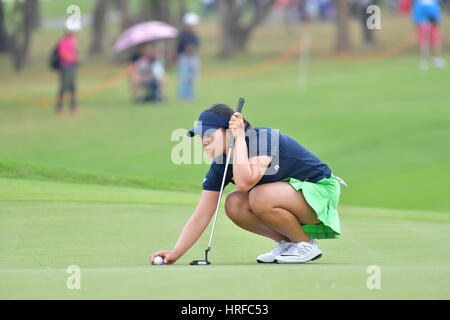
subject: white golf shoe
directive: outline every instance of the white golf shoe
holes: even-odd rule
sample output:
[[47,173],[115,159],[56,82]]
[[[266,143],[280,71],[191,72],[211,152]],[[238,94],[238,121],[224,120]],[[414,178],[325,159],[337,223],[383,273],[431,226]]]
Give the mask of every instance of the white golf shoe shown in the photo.
[[444,59],[441,57],[433,57],[433,63],[434,67],[439,68],[444,68],[446,67],[446,63],[445,59]]
[[285,251],[279,255],[275,257],[276,262],[281,264],[296,263],[304,263],[310,261],[315,260],[321,257],[322,253],[318,247],[316,242],[313,238],[310,242],[298,242],[294,243]]
[[277,243],[277,244],[270,252],[263,254],[259,255],[257,258],[257,262],[260,263],[276,263],[275,258],[287,250],[292,244],[291,242],[287,242],[283,240],[283,241]]

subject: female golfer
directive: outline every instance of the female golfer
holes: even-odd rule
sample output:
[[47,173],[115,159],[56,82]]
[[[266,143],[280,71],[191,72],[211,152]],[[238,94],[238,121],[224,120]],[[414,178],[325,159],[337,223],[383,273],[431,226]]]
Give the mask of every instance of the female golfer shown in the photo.
[[199,124],[188,132],[188,136],[201,135],[203,149],[210,158],[214,159],[203,183],[203,190],[196,209],[186,224],[172,251],[156,251],[150,258],[152,264],[156,256],[161,256],[165,264],[171,264],[178,260],[198,239],[209,223],[215,211],[225,167],[225,161],[231,134],[235,143],[224,186],[231,182],[235,184],[236,190],[228,194],[225,203],[226,214],[236,225],[248,231],[273,239],[277,243],[273,250],[257,257],[258,263],[302,263],[320,258],[322,254],[314,239],[337,238],[341,235],[337,208],[340,191],[338,179],[331,172],[330,168],[293,139],[275,130],[264,127],[254,127],[239,113],[235,113],[228,105],[216,104],[202,111],[199,118]]

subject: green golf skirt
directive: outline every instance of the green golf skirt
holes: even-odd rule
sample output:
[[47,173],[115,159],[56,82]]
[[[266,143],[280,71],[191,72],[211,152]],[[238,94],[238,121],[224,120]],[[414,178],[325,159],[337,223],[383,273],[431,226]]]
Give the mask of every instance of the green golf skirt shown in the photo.
[[340,194],[340,185],[333,173],[330,178],[325,178],[315,183],[290,178],[283,180],[289,182],[292,187],[298,191],[302,190],[304,196],[307,202],[314,210],[317,214],[318,218],[322,223],[316,224],[308,224],[302,225],[303,229],[311,238],[318,239],[330,239],[339,238],[340,234],[340,226],[337,208]]

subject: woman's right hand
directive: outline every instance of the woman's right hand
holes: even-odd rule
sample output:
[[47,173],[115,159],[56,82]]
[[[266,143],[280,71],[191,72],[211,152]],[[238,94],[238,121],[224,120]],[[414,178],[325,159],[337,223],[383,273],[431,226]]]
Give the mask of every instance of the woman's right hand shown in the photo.
[[153,253],[150,259],[151,264],[154,264],[154,259],[158,256],[160,256],[163,260],[163,264],[173,264],[175,261],[179,259],[179,256],[172,251],[159,251],[154,253]]
[[189,219],[182,231],[176,243],[171,251],[157,251],[150,256],[150,263],[154,265],[154,259],[159,255],[163,260],[163,264],[173,264],[188,251],[197,240],[208,225],[214,213],[219,197],[219,192],[217,191],[203,190],[199,202],[193,215]]

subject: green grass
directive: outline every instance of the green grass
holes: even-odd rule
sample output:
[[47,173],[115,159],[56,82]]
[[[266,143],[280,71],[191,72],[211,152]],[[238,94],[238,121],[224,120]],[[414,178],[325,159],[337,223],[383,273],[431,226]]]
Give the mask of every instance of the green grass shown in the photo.
[[[0,158],[38,166],[51,171],[53,167],[64,168],[75,173],[122,178],[137,181],[175,181],[180,185],[199,186],[209,165],[175,165],[171,160],[171,151],[181,140],[170,140],[175,129],[186,130],[192,127],[200,111],[213,103],[224,102],[234,106],[239,96],[247,98],[245,116],[256,126],[271,126],[296,139],[330,166],[335,174],[344,178],[351,186],[342,196],[342,203],[348,205],[432,211],[450,211],[450,204],[446,184],[450,169],[450,149],[445,147],[450,131],[449,90],[449,69],[421,73],[417,68],[417,59],[411,55],[369,64],[338,63],[321,59],[311,60],[307,91],[297,88],[296,62],[292,61],[269,72],[266,77],[256,76],[229,79],[218,76],[205,76],[199,83],[199,99],[193,103],[182,104],[172,98],[167,104],[152,106],[134,106],[129,103],[125,83],[121,82],[106,90],[80,100],[83,113],[81,117],[56,118],[50,107],[44,108],[39,105],[0,103],[1,116],[0,121]],[[36,82],[30,77],[12,79],[0,89],[0,94],[21,97],[20,88],[25,87],[36,94],[51,96],[55,82],[51,74],[42,73],[40,82]],[[80,88],[87,87],[120,69],[108,71],[99,66],[97,75],[87,68],[80,70]],[[170,98],[175,95],[175,75],[170,73]],[[195,138],[191,145],[199,147],[199,140]]]
[[[95,7],[96,1],[88,0],[45,0],[40,2],[40,9],[41,19],[57,18],[65,16],[69,16],[66,11],[69,6],[73,5],[77,5],[80,9],[81,14],[85,14],[92,13]],[[129,12],[134,14],[138,13],[140,6],[140,0],[128,0]],[[187,9],[195,12],[200,12],[201,7],[197,0],[186,0]],[[7,13],[13,8],[13,2],[5,2],[4,6]],[[172,5],[172,12],[174,12],[172,18],[175,18],[175,14],[179,11],[175,1],[174,1]],[[114,10],[114,6],[110,4],[109,10]]]
[[[259,265],[254,262],[256,256],[272,247],[272,241],[248,233],[233,225],[221,209],[210,258],[212,266],[188,266],[190,260],[203,258],[209,235],[209,228],[189,252],[173,266],[150,266],[147,257],[154,251],[172,247],[182,227],[194,209],[198,194],[181,193],[171,191],[137,190],[121,187],[78,185],[61,183],[0,179],[0,284],[0,299],[230,299],[363,299],[447,299],[450,291],[446,284],[450,279],[450,257],[447,245],[450,239],[449,213],[404,212],[391,210],[344,207],[340,209],[343,237],[338,240],[322,240],[319,244],[324,254],[321,259],[306,265]],[[67,290],[66,285],[67,275],[66,268],[70,265],[78,265],[81,269],[81,290]],[[366,286],[368,265],[378,265],[381,271],[381,290],[369,290]]]
[[[219,61],[215,58],[217,27],[210,21],[202,30],[202,74],[198,86],[198,99],[190,104],[176,101],[176,71],[169,70],[169,100],[166,104],[137,106],[130,103],[125,79],[92,94],[90,90],[123,70],[123,66],[111,64],[109,57],[84,57],[79,72],[81,117],[56,118],[51,105],[56,89],[57,75],[48,70],[46,62],[48,51],[61,31],[38,31],[33,40],[29,65],[21,74],[12,73],[8,56],[0,56],[0,259],[0,298],[68,298],[222,299],[237,298],[259,299],[344,298],[383,299],[448,298],[450,205],[448,182],[450,175],[450,148],[449,69],[421,72],[418,68],[418,58],[412,48],[401,55],[373,62],[345,62],[325,58],[313,51],[310,59],[307,88],[298,88],[298,63],[297,58],[260,74],[248,74],[246,67],[261,64],[298,40],[303,32],[310,32],[313,37],[332,47],[331,24],[309,25],[288,35],[280,28],[267,27],[257,30],[246,54],[241,54],[231,61]],[[273,246],[272,242],[241,230],[232,224],[221,209],[211,254],[212,266],[190,267],[188,261],[203,257],[210,229],[206,231],[192,249],[173,266],[149,266],[147,257],[156,250],[172,248],[183,226],[195,208],[208,163],[194,165],[174,164],[170,154],[179,141],[171,138],[173,131],[190,129],[202,109],[216,102],[224,102],[234,107],[239,96],[247,99],[243,114],[256,126],[269,126],[293,137],[318,156],[350,185],[342,191],[339,210],[342,224],[342,239],[318,241],[324,258],[309,264],[296,266],[256,265],[255,257]],[[380,34],[380,51],[411,31],[406,19],[386,19]],[[66,267],[73,264],[82,267],[82,290],[72,292],[66,288]],[[382,290],[367,290],[368,265],[381,266]],[[88,29],[79,33],[83,53],[90,42]],[[232,76],[217,71],[242,68]],[[188,141],[198,148],[200,143],[196,138]],[[42,101],[51,103],[43,108]]]
[[95,1],[85,0],[78,0],[74,1],[66,0],[52,0],[48,1],[41,1],[41,17],[45,19],[48,18],[56,18],[65,16],[69,16],[66,11],[69,6],[73,5],[77,5],[80,9],[80,14],[84,14],[92,12],[95,6]]
[[[96,1],[88,0],[46,0],[44,1],[40,1],[40,13],[41,19],[45,19],[58,18],[68,16],[67,10],[71,5],[75,5],[79,7],[81,15],[88,13],[92,13],[95,7]],[[138,0],[129,0],[130,11],[135,13],[138,9]],[[13,2],[5,2],[5,11],[8,12],[13,8]]]
[[18,179],[26,179],[46,181],[53,181],[86,184],[102,185],[123,186],[139,188],[184,191],[197,191],[201,190],[201,186],[190,185],[186,183],[178,183],[180,182],[153,178],[148,178],[144,180],[135,178],[135,179],[124,177],[100,175],[96,174],[90,174],[74,172],[64,168],[59,168],[55,167],[49,168],[33,165],[16,161],[8,161],[4,160],[0,162],[0,177]]

